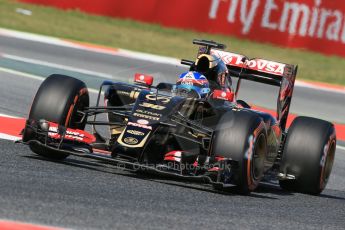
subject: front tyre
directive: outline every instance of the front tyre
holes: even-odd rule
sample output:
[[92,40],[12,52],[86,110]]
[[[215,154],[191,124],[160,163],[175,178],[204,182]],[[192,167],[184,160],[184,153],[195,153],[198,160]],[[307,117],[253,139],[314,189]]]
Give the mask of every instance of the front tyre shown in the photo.
[[262,178],[264,173],[264,164],[267,153],[267,136],[265,126],[260,116],[249,111],[230,111],[223,115],[218,124],[216,129],[212,143],[212,153],[230,159],[236,163],[236,167],[233,168],[234,176],[231,182],[237,186],[237,191],[241,194],[248,194],[252,191],[255,190]]
[[286,190],[316,195],[321,193],[326,186],[331,172],[334,160],[336,147],[336,137],[334,125],[329,122],[315,118],[305,117],[297,117],[293,122],[289,129],[284,148],[280,171],[281,173],[294,175],[296,179],[294,180],[280,180],[279,182],[281,187]]
[[[54,74],[45,79],[39,88],[34,98],[29,115],[29,120],[39,121],[41,119],[48,120],[46,121],[54,122],[67,128],[79,129],[83,130],[85,127],[85,123],[79,123],[82,117],[77,111],[83,111],[85,107],[89,107],[89,95],[85,83],[77,79],[67,76]],[[45,152],[43,149],[34,144],[30,144],[31,150],[39,155],[49,158],[59,160],[66,158],[69,154],[53,153]],[[33,138],[31,136],[33,131],[26,127],[23,134],[23,141],[28,141]]]

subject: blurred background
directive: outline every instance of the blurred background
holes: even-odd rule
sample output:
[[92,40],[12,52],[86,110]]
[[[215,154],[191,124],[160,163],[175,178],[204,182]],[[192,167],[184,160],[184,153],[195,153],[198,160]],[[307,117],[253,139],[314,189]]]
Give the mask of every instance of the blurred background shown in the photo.
[[345,85],[345,78],[342,70],[345,63],[345,27],[344,16],[345,4],[340,1],[300,0],[287,1],[277,0],[175,0],[164,1],[158,0],[104,0],[94,1],[72,0],[0,0],[0,26],[7,28],[97,44],[118,48],[122,48],[178,58],[195,58],[195,48],[191,44],[192,38],[205,38],[225,43],[232,52],[245,54],[249,57],[261,57],[293,64],[297,64],[301,67],[297,78]]

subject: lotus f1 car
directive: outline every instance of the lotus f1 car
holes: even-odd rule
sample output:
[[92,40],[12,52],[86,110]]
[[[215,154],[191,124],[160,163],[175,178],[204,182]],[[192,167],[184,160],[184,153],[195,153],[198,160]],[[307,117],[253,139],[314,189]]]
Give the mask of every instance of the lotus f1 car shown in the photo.
[[[29,145],[32,151],[47,158],[62,160],[71,155],[102,160],[106,162],[123,165],[140,173],[145,170],[164,175],[212,184],[216,190],[234,186],[240,194],[247,194],[256,189],[261,180],[268,175],[274,175],[283,189],[302,193],[317,194],[323,191],[330,175],[335,155],[336,139],[334,126],[329,122],[311,117],[297,117],[288,129],[286,128],[297,70],[297,66],[259,59],[249,59],[244,56],[225,51],[225,45],[211,41],[196,40],[192,42],[199,46],[198,54],[215,55],[223,60],[231,76],[238,78],[236,90],[232,92],[215,90],[211,96],[206,98],[191,97],[174,94],[174,84],[162,83],[152,87],[153,77],[136,73],[134,84],[119,82],[105,81],[101,84],[96,105],[89,107],[89,96],[86,84],[75,78],[54,74],[47,78],[41,85],[33,101],[23,134],[22,143]],[[236,99],[242,79],[254,81],[279,87],[276,116],[251,108],[247,103]],[[197,64],[193,61],[182,60],[181,63],[190,66],[190,70],[195,70]],[[109,136],[99,132],[101,126],[107,126],[111,132]],[[105,114],[107,119],[99,119],[100,114]],[[86,126],[92,128],[91,132],[84,131]],[[212,64],[206,63],[205,69]],[[100,103],[103,96],[105,102]]]

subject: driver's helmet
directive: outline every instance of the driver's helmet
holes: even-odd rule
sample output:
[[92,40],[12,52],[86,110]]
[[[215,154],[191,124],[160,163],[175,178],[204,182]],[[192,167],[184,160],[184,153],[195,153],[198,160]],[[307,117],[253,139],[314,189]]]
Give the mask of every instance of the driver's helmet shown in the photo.
[[179,76],[179,77],[177,81],[175,89],[177,94],[181,96],[197,98],[204,98],[209,94],[210,90],[209,83],[206,77],[203,75],[197,72],[191,71],[183,73]]
[[194,70],[202,74],[206,77],[209,82],[211,90],[219,89],[232,91],[231,89],[232,85],[232,81],[230,76],[226,65],[222,60],[221,58],[215,55],[214,55],[203,54],[199,55],[195,62]]

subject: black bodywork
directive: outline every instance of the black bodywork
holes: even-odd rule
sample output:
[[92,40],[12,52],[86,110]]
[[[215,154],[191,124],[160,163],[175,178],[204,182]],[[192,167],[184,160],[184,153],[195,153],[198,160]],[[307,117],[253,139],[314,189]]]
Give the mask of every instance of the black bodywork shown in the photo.
[[[80,123],[85,123],[92,126],[92,133],[97,141],[90,143],[86,143],[75,140],[63,140],[65,127],[59,126],[58,132],[62,133],[59,140],[50,138],[47,133],[53,131],[42,128],[39,121],[28,121],[25,129],[31,129],[35,131],[35,137],[23,142],[49,151],[91,158],[101,159],[106,161],[123,164],[131,168],[137,168],[149,170],[163,174],[194,179],[215,184],[225,185],[224,181],[219,180],[219,175],[212,170],[215,167],[228,167],[231,174],[236,172],[236,163],[232,159],[222,158],[221,153],[212,153],[212,140],[219,121],[225,113],[252,113],[257,115],[262,119],[266,133],[267,149],[265,160],[265,173],[278,170],[286,129],[286,122],[289,110],[297,69],[294,65],[286,65],[283,76],[274,76],[268,73],[263,73],[242,67],[227,65],[231,76],[240,78],[235,92],[237,95],[241,79],[247,79],[273,85],[280,87],[277,103],[277,118],[263,112],[251,109],[245,102],[232,102],[210,98],[188,98],[176,95],[171,92],[172,85],[168,83],[161,83],[154,87],[137,84],[129,84],[118,82],[104,81],[100,88],[96,105],[78,112],[81,118]],[[194,43],[202,47],[198,52],[209,53],[213,50],[221,50],[226,47],[215,42],[203,41],[195,41]],[[98,126],[117,127],[120,131],[109,138],[101,135],[97,130]],[[172,151],[182,151],[181,159],[178,163],[165,161],[165,155]],[[106,114],[110,118],[106,121],[97,119],[99,114]],[[183,64],[190,65],[190,70],[195,69],[192,61],[182,60]],[[105,105],[101,105],[102,92],[104,92]],[[244,57],[242,63],[248,60]],[[232,180],[228,181],[230,186]]]
[[[115,97],[117,101],[129,102],[131,106],[116,107],[117,109],[125,107],[125,111],[118,111],[114,114],[111,107],[107,107],[107,112],[113,113],[113,115],[122,117],[128,120],[123,132],[117,137],[111,150],[116,154],[128,158],[130,152],[134,159],[140,162],[155,163],[161,162],[164,158],[164,154],[174,150],[181,150],[194,153],[198,155],[202,154],[206,156],[210,156],[210,145],[213,133],[221,117],[227,112],[245,111],[257,114],[262,118],[266,127],[268,151],[266,161],[267,169],[272,167],[277,156],[283,133],[276,130],[280,130],[279,123],[272,115],[249,108],[245,108],[235,103],[210,98],[204,99],[187,98],[178,96],[173,96],[166,93],[161,95],[156,88],[154,94],[152,90],[139,88],[133,84],[132,86],[122,83],[118,83],[115,85],[111,85],[106,94],[107,99],[111,102]],[[139,141],[135,144],[127,144],[125,138],[135,138]],[[138,126],[138,120],[146,119],[149,123],[143,127]],[[141,136],[128,133],[127,130],[136,130],[143,133]],[[137,98],[129,99],[130,94],[135,95],[133,92],[138,92]],[[98,110],[98,106],[84,112],[88,113],[93,110]],[[145,105],[151,106],[151,108],[145,107]],[[161,106],[161,110],[155,109]]]

